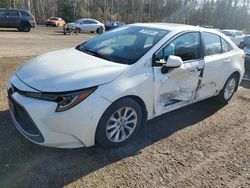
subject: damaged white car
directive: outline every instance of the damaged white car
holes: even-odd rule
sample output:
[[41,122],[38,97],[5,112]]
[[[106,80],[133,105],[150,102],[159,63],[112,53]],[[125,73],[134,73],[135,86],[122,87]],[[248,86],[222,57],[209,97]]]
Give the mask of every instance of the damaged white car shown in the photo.
[[76,47],[48,53],[34,58],[17,70],[10,80],[7,85],[9,103],[11,115],[15,125],[22,134],[31,141],[40,145],[63,148],[88,147],[98,143],[105,147],[115,147],[123,145],[133,139],[148,120],[165,113],[210,97],[215,96],[223,103],[228,102],[236,91],[244,73],[244,53],[234,43],[221,33],[203,28],[184,25],[168,24],[132,24],[98,36]]

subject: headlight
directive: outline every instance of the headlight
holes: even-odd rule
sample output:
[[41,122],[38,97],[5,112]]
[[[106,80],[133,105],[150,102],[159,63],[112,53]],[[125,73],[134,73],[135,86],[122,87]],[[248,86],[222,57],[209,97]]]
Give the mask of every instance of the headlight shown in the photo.
[[26,92],[26,96],[43,100],[46,100],[55,102],[58,104],[56,110],[56,112],[60,112],[65,111],[73,107],[81,102],[85,99],[92,93],[97,89],[97,87],[94,87],[86,89],[80,91],[76,91],[67,93],[40,93]]

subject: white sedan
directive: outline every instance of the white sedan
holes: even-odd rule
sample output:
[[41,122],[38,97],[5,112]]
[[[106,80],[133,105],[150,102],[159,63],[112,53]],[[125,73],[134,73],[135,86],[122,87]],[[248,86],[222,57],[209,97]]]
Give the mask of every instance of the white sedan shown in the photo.
[[79,26],[81,31],[82,32],[95,32],[101,34],[105,31],[105,25],[98,21],[93,19],[83,18],[85,19],[79,19],[74,22],[80,25]]
[[227,103],[232,97],[244,75],[244,52],[238,48],[235,44],[221,33],[203,28],[185,25],[169,24],[132,24],[98,36],[76,47],[47,53],[32,59],[16,71],[7,84],[8,96],[11,116],[15,125],[22,134],[31,141],[40,145],[63,148],[89,147],[97,143],[105,147],[115,147],[123,145],[131,141],[146,123],[146,121],[163,114],[199,101],[215,96],[223,103]]
[[236,30],[222,30],[222,33],[229,37],[236,45],[240,47],[241,46],[242,46],[244,38],[244,34],[240,31]]

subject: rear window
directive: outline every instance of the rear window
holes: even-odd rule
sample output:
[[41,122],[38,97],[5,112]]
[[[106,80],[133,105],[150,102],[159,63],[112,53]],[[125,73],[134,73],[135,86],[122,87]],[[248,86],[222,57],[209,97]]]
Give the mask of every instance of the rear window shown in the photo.
[[21,15],[24,16],[30,16],[30,14],[25,11],[20,11]]
[[60,19],[58,18],[50,18],[50,20],[55,20],[56,21]]
[[242,36],[243,35],[242,32],[237,32],[236,31],[235,36]]

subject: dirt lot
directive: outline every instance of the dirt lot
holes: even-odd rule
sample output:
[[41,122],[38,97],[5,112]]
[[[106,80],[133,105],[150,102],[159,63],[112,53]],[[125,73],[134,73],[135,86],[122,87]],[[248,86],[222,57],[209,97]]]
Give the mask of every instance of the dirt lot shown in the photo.
[[214,100],[210,99],[164,115],[149,122],[139,138],[129,145],[117,149],[105,150],[97,146],[90,148],[86,148],[66,150],[41,147],[31,143],[21,136],[14,126],[10,119],[6,99],[5,84],[10,75],[14,72],[16,68],[35,55],[52,50],[74,46],[94,35],[84,34],[77,36],[64,36],[55,28],[36,28],[30,33],[20,33],[13,30],[0,30],[0,151],[0,187],[91,187],[250,187],[250,82],[243,82],[237,93],[229,104],[225,106],[217,104]]

